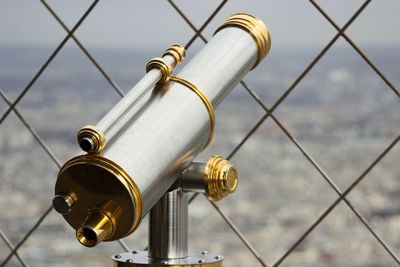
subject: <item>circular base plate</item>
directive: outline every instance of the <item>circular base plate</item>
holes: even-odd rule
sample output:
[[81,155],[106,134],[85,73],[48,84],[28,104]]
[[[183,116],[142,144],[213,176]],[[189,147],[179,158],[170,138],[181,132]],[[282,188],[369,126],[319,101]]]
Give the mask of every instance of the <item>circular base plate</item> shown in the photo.
[[114,267],[126,267],[147,266],[151,266],[160,267],[164,266],[189,267],[199,267],[203,266],[212,267],[222,267],[223,256],[214,253],[206,252],[189,253],[188,257],[184,258],[176,259],[156,259],[148,257],[148,251],[135,251],[131,252],[123,253],[112,256],[112,258],[115,263]]

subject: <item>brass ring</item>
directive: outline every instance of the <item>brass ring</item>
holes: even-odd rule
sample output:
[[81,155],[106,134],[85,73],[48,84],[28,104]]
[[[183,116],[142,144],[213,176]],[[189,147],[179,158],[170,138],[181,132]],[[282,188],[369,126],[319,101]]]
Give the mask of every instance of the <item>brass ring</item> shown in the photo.
[[178,65],[181,64],[182,60],[184,59],[186,55],[186,51],[184,47],[180,45],[175,44],[168,48],[162,56],[163,57],[168,55],[173,57],[175,60],[174,64],[172,64],[172,68],[173,68]]
[[222,29],[228,27],[237,27],[242,29],[248,32],[252,37],[255,40],[258,50],[257,60],[252,68],[253,70],[259,63],[268,53],[270,49],[271,45],[271,40],[268,28],[266,26],[261,20],[249,14],[245,13],[238,13],[231,16],[216,30],[214,34],[218,33]]
[[172,67],[168,64],[161,58],[153,58],[147,63],[146,68],[146,72],[148,72],[154,68],[159,69],[162,75],[162,76],[159,82],[162,83],[168,82],[172,74]]
[[203,150],[208,146],[212,139],[214,134],[215,124],[215,115],[213,107],[207,96],[195,85],[192,83],[182,78],[177,77],[175,76],[171,76],[170,80],[181,84],[188,88],[198,95],[204,104],[208,112],[210,121],[210,129],[208,141],[206,143],[203,148]]
[[[99,131],[96,127],[91,125],[87,125],[80,129],[77,135],[77,139],[78,143],[84,151],[88,152],[89,153],[93,153],[100,154],[104,148],[105,146],[105,136],[103,132]],[[85,147],[83,146],[83,142],[87,142]]]

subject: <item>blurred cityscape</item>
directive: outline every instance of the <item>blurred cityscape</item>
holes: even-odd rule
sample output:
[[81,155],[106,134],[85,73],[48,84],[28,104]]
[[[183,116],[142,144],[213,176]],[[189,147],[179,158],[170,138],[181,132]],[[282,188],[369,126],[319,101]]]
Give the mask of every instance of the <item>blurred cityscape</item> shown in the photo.
[[[339,187],[343,192],[400,133],[400,100],[391,90],[351,48],[339,46],[328,53],[273,113]],[[272,119],[268,118],[232,159],[239,169],[241,177],[237,192],[218,204],[250,241],[269,265],[277,261],[306,230],[338,197],[336,193]],[[20,112],[54,153],[61,164],[79,151],[74,138],[77,130],[84,125],[95,123],[121,98],[79,50],[69,47],[61,52],[17,107]],[[16,245],[50,205],[58,168],[15,114],[11,113],[0,128],[0,228]],[[394,261],[345,203],[338,205],[304,242],[283,262],[282,266],[397,266]],[[400,170],[399,166],[400,148],[398,144],[364,179],[347,197],[396,254],[400,254]],[[75,239],[74,232],[56,212],[52,211],[18,251],[30,266],[112,266],[110,255],[124,251],[117,242],[104,243],[93,249],[83,248]],[[190,250],[209,250],[225,256],[225,266],[259,266],[256,260],[202,195],[190,205]],[[197,159],[202,160],[213,154],[228,155],[265,113],[242,87],[238,85],[217,110],[216,135],[211,145]],[[319,49],[294,49],[277,51],[246,78],[247,82],[270,108],[316,55]],[[29,47],[0,48],[0,87],[13,102],[43,61],[42,55],[49,54],[50,49]],[[94,55],[126,93],[143,74],[146,62],[163,51],[149,51],[95,50]],[[400,49],[391,47],[372,47],[367,50],[388,77],[398,88],[400,84]],[[132,250],[140,250],[147,246],[147,227],[145,219],[139,230],[124,240]],[[0,264],[11,252],[4,242],[0,240]],[[0,116],[9,106],[0,98]],[[21,266],[14,256],[7,266]],[[187,51],[192,55],[197,51]]]

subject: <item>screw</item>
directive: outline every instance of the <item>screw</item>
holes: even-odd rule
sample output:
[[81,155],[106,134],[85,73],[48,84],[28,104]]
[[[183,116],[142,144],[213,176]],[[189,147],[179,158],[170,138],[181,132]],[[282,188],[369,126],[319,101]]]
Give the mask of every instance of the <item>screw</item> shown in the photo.
[[133,263],[133,260],[131,259],[127,259],[126,262],[129,263]]
[[200,263],[205,263],[205,260],[201,259],[197,262]]
[[136,250],[131,252],[134,254],[138,254],[138,251]]
[[208,253],[208,251],[204,250],[206,251],[202,251],[201,254],[203,255],[207,255]]
[[113,257],[117,259],[121,258],[121,255],[118,254]]
[[216,261],[217,260],[221,260],[223,257],[219,255],[217,256],[215,256]]
[[167,260],[163,260],[162,262],[161,260],[161,264],[165,264],[165,265],[169,263]]

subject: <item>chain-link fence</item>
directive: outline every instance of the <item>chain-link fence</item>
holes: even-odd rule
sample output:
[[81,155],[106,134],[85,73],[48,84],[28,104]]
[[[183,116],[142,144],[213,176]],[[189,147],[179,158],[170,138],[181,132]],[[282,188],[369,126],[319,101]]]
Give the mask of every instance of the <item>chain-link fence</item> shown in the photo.
[[[277,69],[292,68],[296,69],[286,78],[285,91],[279,91],[271,76],[262,69],[249,75],[249,80],[258,78],[256,82],[241,81],[233,96],[242,100],[221,106],[222,114],[217,124],[223,128],[211,147],[203,154],[221,153],[238,164],[243,176],[237,195],[221,203],[207,202],[204,197],[195,194],[191,198],[191,223],[197,226],[191,229],[191,247],[198,250],[202,248],[224,252],[227,266],[252,266],[258,264],[265,266],[297,265],[330,266],[383,266],[400,265],[400,261],[396,253],[400,247],[400,212],[397,203],[399,199],[399,179],[398,156],[400,96],[399,89],[345,31],[367,10],[372,1],[363,1],[343,25],[339,26],[318,1],[311,0],[302,2],[302,6],[323,17],[335,31],[321,49],[310,52],[300,67],[294,67],[292,60]],[[95,94],[86,88],[82,88],[82,94],[58,93],[58,102],[64,103],[63,110],[53,110],[51,105],[33,107],[41,112],[41,118],[31,118],[30,106],[40,102],[32,96],[44,97],[46,93],[33,91],[38,82],[41,88],[58,86],[52,78],[53,70],[47,70],[60,55],[67,43],[73,42],[82,52],[78,57],[86,57],[106,81],[106,85],[95,79],[94,86],[113,89],[117,94],[96,91],[97,97],[117,99],[115,95],[122,97],[125,91],[118,84],[80,39],[76,33],[100,2],[95,0],[72,27],[68,26],[47,1],[41,0],[42,5],[65,32],[65,36],[35,73],[25,87],[14,96],[7,94],[7,88],[0,88],[0,129],[7,140],[0,144],[2,152],[0,185],[7,189],[7,183],[13,183],[13,177],[25,177],[13,190],[19,194],[27,194],[30,202],[22,201],[17,205],[4,201],[0,208],[2,221],[8,216],[22,220],[23,207],[35,202],[48,203],[52,193],[39,196],[33,193],[38,182],[28,177],[49,176],[41,171],[48,168],[35,163],[28,167],[23,159],[16,170],[26,167],[31,171],[20,173],[7,173],[6,165],[16,158],[7,157],[9,150],[19,150],[21,157],[32,158],[39,157],[44,166],[49,161],[54,162],[53,175],[61,165],[66,155],[55,152],[59,146],[53,137],[59,132],[75,132],[81,125],[76,124],[77,128],[59,129],[71,125],[66,122],[55,125],[47,123],[54,114],[66,114],[63,119],[78,120],[71,111],[74,107],[74,97],[89,99]],[[53,214],[50,203],[33,222],[29,221],[21,227],[12,224],[0,225],[0,235],[2,240],[0,258],[3,266],[22,266],[50,264],[62,265],[56,254],[65,249],[73,265],[80,263],[111,265],[105,258],[120,250],[138,249],[145,246],[145,242],[132,244],[131,237],[118,241],[120,248],[103,246],[90,251],[81,247],[70,250],[63,240],[71,231],[65,234],[50,226],[66,223]],[[355,69],[369,67],[368,77],[353,78],[353,95],[340,96],[339,100],[324,102],[324,95],[332,96],[335,92],[321,90],[321,97],[306,103],[309,110],[289,98],[296,91],[307,90],[312,82],[306,78],[312,75],[320,76],[317,65],[327,57],[332,60],[343,51],[336,52],[333,56],[327,56],[339,41],[346,44],[360,60]],[[187,24],[193,32],[185,45],[189,52],[193,45],[199,47],[208,40],[210,26],[229,4],[227,0],[221,1],[198,27],[180,5],[172,0],[167,0],[169,7],[181,21],[181,26]],[[384,131],[383,138],[366,138],[354,133],[354,125],[345,120],[355,116],[353,100],[364,101],[367,94],[374,103],[358,110],[364,126],[372,122],[373,127]],[[351,144],[327,141],[338,136],[329,135],[331,119],[336,113],[331,110],[339,110],[349,108],[339,120],[346,121],[341,126]],[[358,207],[364,207],[364,202],[383,205],[394,210],[385,215],[364,215]],[[87,118],[92,119],[109,108],[113,103],[90,104],[88,99],[84,107]],[[36,149],[24,150],[27,137],[14,131],[19,129],[6,122],[19,121],[35,140]],[[335,69],[324,84],[328,89],[346,79],[348,72]],[[212,207],[225,222],[225,226],[215,217],[216,224],[201,223],[205,217],[214,217],[207,211],[193,206]],[[53,231],[53,237],[60,237],[57,245],[44,236],[37,244],[33,242],[37,230],[45,236]],[[315,126],[311,121],[322,120],[316,127],[325,129],[322,134],[312,136],[303,134]],[[325,225],[328,217],[341,217],[345,213],[345,222]],[[363,189],[360,184],[369,175],[378,182]],[[297,127],[293,121],[286,122],[289,111],[294,121],[309,121]],[[282,107],[282,114],[276,110],[286,102],[294,103],[295,107]],[[52,246],[56,246],[54,255],[42,254]],[[343,104],[324,111],[326,103]],[[398,65],[389,66],[388,73],[399,71]],[[258,168],[263,174],[246,177]],[[227,140],[229,134],[246,132],[231,139]],[[334,159],[342,161],[342,165],[328,163]],[[265,98],[276,100],[270,105],[266,105]],[[144,240],[145,232],[138,234],[140,242]],[[273,183],[275,179],[286,181],[278,185]],[[20,253],[28,242],[31,248]],[[351,149],[338,150],[337,144]],[[40,212],[40,208],[31,214],[30,218]],[[347,173],[337,168],[350,168]],[[342,180],[341,175],[354,175]],[[288,19],[289,23],[295,23],[296,18]],[[76,76],[60,78],[75,80]],[[360,149],[360,154],[352,154],[354,150]],[[390,106],[389,111],[382,111],[385,106]],[[52,259],[37,259],[41,255]],[[331,151],[335,156],[325,158]],[[335,244],[335,236],[342,241]],[[243,247],[237,244],[238,239],[243,243]],[[374,132],[371,136],[383,136]],[[310,237],[312,233],[321,239]],[[74,254],[78,249],[85,252]],[[69,136],[65,142],[70,146]],[[8,238],[10,232],[14,233],[12,238]],[[281,57],[290,57],[282,52]],[[357,240],[357,244],[352,244],[352,239]],[[308,247],[317,247],[316,252]],[[232,233],[236,234],[237,239],[232,238]],[[30,100],[23,104],[28,95]],[[230,118],[233,113],[238,119]],[[374,83],[369,84],[372,75]],[[266,90],[275,92],[268,95]],[[274,162],[271,157],[280,159]],[[353,141],[361,140],[357,145]],[[320,113],[322,118],[315,117]]]

